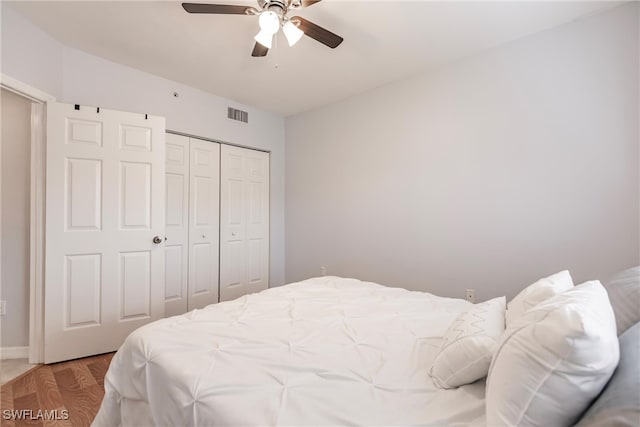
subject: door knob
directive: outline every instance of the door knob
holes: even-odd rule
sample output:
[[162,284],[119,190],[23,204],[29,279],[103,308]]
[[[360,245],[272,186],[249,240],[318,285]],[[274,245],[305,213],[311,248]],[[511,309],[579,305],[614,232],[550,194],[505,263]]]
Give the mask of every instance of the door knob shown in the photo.
[[164,240],[158,236],[155,236],[152,241],[153,241],[154,244],[159,244]]

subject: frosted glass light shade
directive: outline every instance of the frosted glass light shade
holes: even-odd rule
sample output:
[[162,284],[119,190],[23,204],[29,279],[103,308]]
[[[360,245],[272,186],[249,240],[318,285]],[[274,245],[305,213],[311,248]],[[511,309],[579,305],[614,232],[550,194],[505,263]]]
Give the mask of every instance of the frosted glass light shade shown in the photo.
[[287,21],[283,26],[283,31],[285,35],[290,47],[296,44],[304,34],[304,32],[300,30],[297,26],[290,21]]
[[254,37],[255,40],[262,45],[267,48],[271,49],[272,45],[273,33],[268,32],[263,29]]
[[259,25],[261,30],[269,33],[274,34],[279,30],[280,25],[280,21],[278,16],[275,12],[271,11],[265,11],[260,14],[259,19]]

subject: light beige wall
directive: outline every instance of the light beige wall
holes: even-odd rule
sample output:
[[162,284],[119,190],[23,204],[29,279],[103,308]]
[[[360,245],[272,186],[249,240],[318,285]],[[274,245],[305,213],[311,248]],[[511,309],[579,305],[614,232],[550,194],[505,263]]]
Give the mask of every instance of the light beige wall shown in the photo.
[[2,89],[1,96],[1,169],[1,211],[0,215],[1,225],[0,235],[1,251],[1,281],[0,298],[7,301],[7,314],[0,318],[1,325],[1,347],[28,346],[29,308],[29,239],[30,217],[30,125],[31,101]]
[[349,276],[461,298],[465,288],[475,288],[478,301],[502,294],[510,297],[540,276],[568,268],[577,280],[600,278],[639,262],[640,181],[639,176],[639,35],[638,2],[631,3],[510,43],[447,66],[438,71],[389,85],[326,107],[286,119],[286,278],[289,282],[319,275],[321,266],[326,266],[328,274]]

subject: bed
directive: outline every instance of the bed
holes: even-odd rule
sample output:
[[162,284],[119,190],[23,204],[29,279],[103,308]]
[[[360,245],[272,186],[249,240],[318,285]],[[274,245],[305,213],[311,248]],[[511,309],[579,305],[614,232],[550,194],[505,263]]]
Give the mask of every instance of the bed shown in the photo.
[[115,356],[105,380],[105,399],[94,422],[94,426],[133,425],[205,426],[215,425],[483,425],[485,384],[483,380],[451,390],[438,389],[427,373],[437,352],[443,335],[453,320],[473,304],[464,300],[445,298],[422,292],[415,292],[352,279],[321,277],[268,290],[153,323],[133,332]]
[[640,343],[640,266],[622,273],[604,286],[597,280],[574,285],[568,270],[533,282],[507,304],[503,296],[479,304],[350,279],[324,276],[272,289],[151,323],[132,333],[115,355],[105,379],[105,397],[93,426],[264,426],[412,425],[451,426],[517,425],[521,426],[576,425],[583,427],[640,425],[640,374],[638,362]]

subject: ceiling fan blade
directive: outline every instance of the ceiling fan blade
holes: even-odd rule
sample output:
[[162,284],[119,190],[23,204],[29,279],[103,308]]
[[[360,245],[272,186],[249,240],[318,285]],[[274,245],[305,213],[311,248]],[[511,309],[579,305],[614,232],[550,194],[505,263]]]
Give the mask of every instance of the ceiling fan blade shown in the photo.
[[262,57],[266,56],[269,50],[268,48],[257,42],[256,42],[253,49],[251,56],[254,57]]
[[212,14],[238,14],[243,15],[248,14],[252,7],[247,6],[235,5],[209,4],[193,3],[182,3],[183,8],[189,13]]
[[290,19],[297,23],[300,30],[301,30],[308,36],[329,47],[334,49],[342,43],[344,39],[336,34],[317,25],[299,16],[296,16]]
[[316,3],[320,2],[322,0],[302,0],[301,2],[301,6],[304,7],[308,7],[313,5]]

